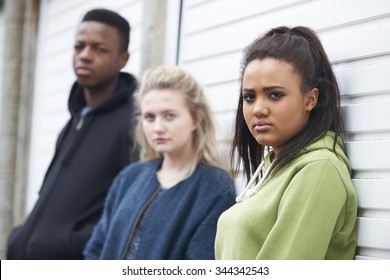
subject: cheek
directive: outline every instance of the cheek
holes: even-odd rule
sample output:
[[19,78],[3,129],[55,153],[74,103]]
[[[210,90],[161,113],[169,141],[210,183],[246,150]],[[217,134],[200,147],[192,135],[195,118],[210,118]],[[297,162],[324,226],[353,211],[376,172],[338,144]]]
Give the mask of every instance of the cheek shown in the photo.
[[105,58],[97,59],[96,58],[95,63],[96,67],[100,68],[100,71],[106,73],[112,73],[117,71],[117,62],[111,59],[108,59],[106,56]]
[[195,126],[188,125],[191,123],[187,122],[189,123],[184,123],[179,126],[176,126],[175,128],[175,132],[179,135],[180,135],[184,138],[191,138],[196,128],[195,129]]
[[245,122],[249,128],[249,124],[251,119],[251,112],[249,107],[245,105],[243,105],[243,115]]
[[196,124],[190,125],[190,120],[186,121],[188,122],[183,122],[180,126],[176,126],[175,128],[175,132],[172,131],[172,133],[176,133],[176,135],[182,139],[181,141],[187,142],[192,141],[192,139],[194,136],[196,129]]
[[149,141],[149,139],[151,135],[152,129],[151,130],[151,125],[149,123],[145,122],[143,122],[142,129],[145,136],[148,141]]
[[300,131],[305,125],[306,121],[306,117],[304,113],[305,112],[298,111],[301,109],[297,108],[298,109],[294,111],[290,111],[288,114],[286,111],[282,112],[284,111],[279,112],[279,124],[281,124],[286,132],[294,134]]
[[77,59],[77,55],[74,53],[72,57],[72,63],[73,67],[75,67]]

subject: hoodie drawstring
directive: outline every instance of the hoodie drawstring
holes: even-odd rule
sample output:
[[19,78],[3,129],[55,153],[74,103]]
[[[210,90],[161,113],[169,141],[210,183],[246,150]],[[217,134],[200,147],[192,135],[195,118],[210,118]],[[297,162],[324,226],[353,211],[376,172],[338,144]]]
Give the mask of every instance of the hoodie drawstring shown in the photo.
[[[260,189],[265,179],[268,175],[271,169],[273,164],[271,163],[269,167],[266,170],[263,176],[262,177],[260,173],[264,166],[264,161],[262,161],[256,170],[254,174],[244,189],[239,196],[236,197],[236,202],[239,203],[251,197],[257,193]],[[258,183],[254,184],[257,178],[259,178],[260,179]]]
[[84,123],[86,116],[91,110],[91,108],[86,106],[86,107],[83,108],[80,114],[80,118],[77,124],[76,129],[78,132],[81,129]]

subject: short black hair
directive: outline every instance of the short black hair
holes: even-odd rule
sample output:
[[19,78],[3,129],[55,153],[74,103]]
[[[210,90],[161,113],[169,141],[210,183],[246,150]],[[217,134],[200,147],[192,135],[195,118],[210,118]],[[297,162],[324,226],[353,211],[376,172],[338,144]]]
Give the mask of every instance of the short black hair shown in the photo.
[[87,12],[83,18],[81,22],[90,21],[95,21],[107,24],[117,29],[119,33],[121,43],[120,46],[121,51],[125,52],[128,49],[130,33],[130,25],[128,21],[117,13],[110,10],[104,9],[94,9]]

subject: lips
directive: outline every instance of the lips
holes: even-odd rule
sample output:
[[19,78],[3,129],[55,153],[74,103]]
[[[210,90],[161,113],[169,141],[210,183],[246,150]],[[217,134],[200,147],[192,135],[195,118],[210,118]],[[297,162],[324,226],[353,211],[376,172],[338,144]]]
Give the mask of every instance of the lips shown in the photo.
[[258,131],[262,131],[270,129],[272,125],[269,123],[263,120],[256,120],[254,123],[254,129]]
[[92,73],[92,69],[87,67],[77,67],[76,70],[76,74],[79,76],[87,76],[91,74]]
[[160,138],[155,138],[153,141],[158,144],[162,144],[168,141],[167,140],[166,138],[158,137]]

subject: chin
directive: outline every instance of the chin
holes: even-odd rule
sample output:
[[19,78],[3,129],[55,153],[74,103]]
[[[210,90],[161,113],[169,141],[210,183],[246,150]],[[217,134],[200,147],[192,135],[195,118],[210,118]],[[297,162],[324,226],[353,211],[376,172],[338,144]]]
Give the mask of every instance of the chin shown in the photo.
[[96,87],[95,83],[93,83],[90,79],[84,78],[82,78],[78,77],[77,81],[80,86],[88,88],[92,88]]
[[88,83],[84,80],[86,79],[79,78],[78,77],[77,82],[80,86],[84,87],[88,86]]
[[258,143],[263,146],[270,146],[274,145],[272,143],[274,142],[270,141],[268,141],[270,140],[263,137],[258,137],[256,138],[255,138]]
[[167,149],[155,148],[154,147],[155,152],[162,154],[168,152]]

